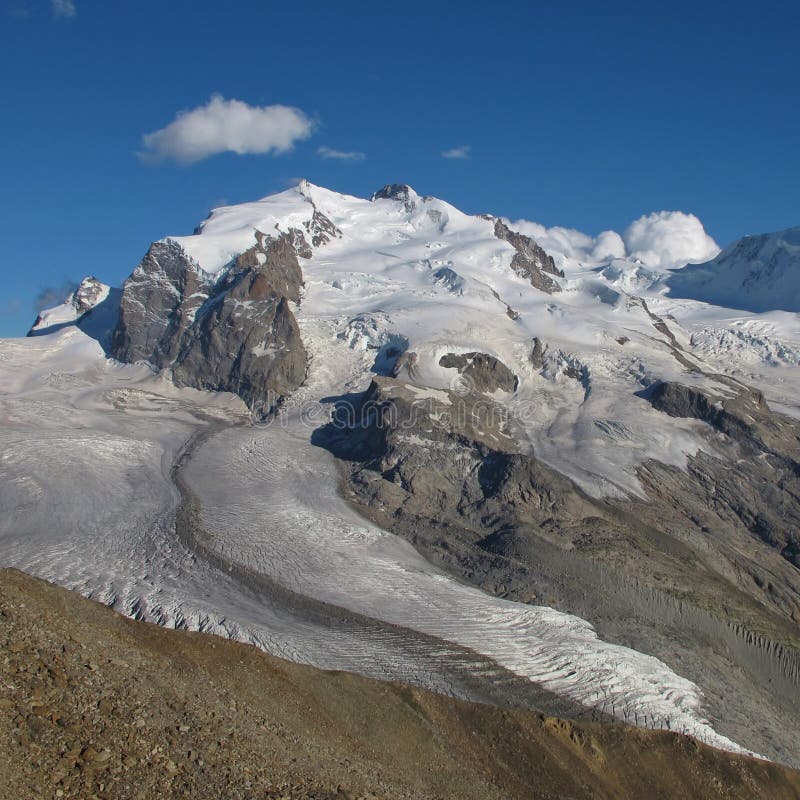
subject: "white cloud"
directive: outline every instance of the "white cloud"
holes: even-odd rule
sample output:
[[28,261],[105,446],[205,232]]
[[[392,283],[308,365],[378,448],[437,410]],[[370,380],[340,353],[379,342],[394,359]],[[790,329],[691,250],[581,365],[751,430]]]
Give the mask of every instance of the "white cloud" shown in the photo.
[[68,19],[76,16],[77,10],[73,0],[51,0],[51,10],[53,17],[61,19]]
[[560,259],[566,258],[587,264],[600,264],[615,258],[640,259],[647,267],[660,268],[680,267],[689,263],[706,261],[714,257],[719,251],[717,244],[705,231],[699,219],[694,215],[676,211],[662,211],[641,217],[630,225],[622,235],[612,230],[603,231],[595,237],[574,229],[556,226],[548,228],[538,223],[522,219],[509,223],[511,228],[532,237],[547,251]]
[[350,161],[364,160],[366,156],[363,152],[353,151],[345,151],[339,150],[325,146],[318,147],[317,153],[323,158]]
[[716,256],[721,251],[714,240],[706,233],[702,224],[696,216],[678,211],[662,211],[643,216],[631,224],[624,233],[624,239],[630,257],[639,259],[648,266],[664,268],[680,267],[690,263],[704,262]]
[[446,159],[465,159],[469,158],[471,147],[468,145],[462,145],[442,152],[441,156]]
[[620,234],[612,230],[608,230],[600,233],[593,241],[593,245],[591,253],[591,257],[593,261],[606,261],[615,258],[624,258],[626,254],[626,249],[624,241]]
[[213,95],[207,104],[188,111],[179,112],[173,122],[161,129],[143,136],[144,151],[139,156],[146,160],[171,159],[184,164],[192,163],[222,152],[233,152],[240,155],[253,154],[282,153],[291,149],[295,142],[306,139],[312,134],[314,122],[299,109],[282,105],[257,107],[238,100],[226,100],[218,95]]

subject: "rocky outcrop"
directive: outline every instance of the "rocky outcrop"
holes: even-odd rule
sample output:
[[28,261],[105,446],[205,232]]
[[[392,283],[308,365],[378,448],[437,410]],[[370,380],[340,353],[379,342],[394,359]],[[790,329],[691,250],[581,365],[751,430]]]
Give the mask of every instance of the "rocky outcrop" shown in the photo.
[[171,365],[177,353],[182,336],[193,321],[196,313],[208,298],[211,287],[178,243],[168,239],[153,243],[142,261],[124,283],[118,324],[112,338],[112,354],[120,361],[131,363],[145,361],[160,369]]
[[[780,422],[772,416],[761,391],[742,386],[733,396],[714,396],[697,388],[673,382],[659,382],[650,389],[647,395],[652,405],[657,409],[673,417],[695,418],[707,423],[716,429],[749,448],[760,450],[768,449],[763,438],[771,439],[783,456],[788,444],[795,455],[798,451],[797,445],[791,446],[792,441],[796,436],[784,436],[791,431],[783,429]],[[782,426],[794,427],[787,419]]]
[[[323,214],[315,207],[310,221],[305,224],[306,229],[311,238],[311,245],[316,248],[328,243],[335,238],[341,238],[342,233],[328,217]],[[304,256],[308,258],[311,256]]]
[[468,386],[480,393],[491,394],[499,390],[506,392],[515,392],[519,382],[517,376],[504,364],[496,358],[488,354],[475,352],[468,352],[459,354],[449,353],[442,356],[439,361],[439,366],[449,369],[455,369],[466,381]]
[[529,280],[534,287],[550,294],[560,291],[560,285],[551,276],[565,277],[563,271],[557,268],[552,257],[545,252],[533,239],[517,232],[512,231],[502,220],[491,217],[487,217],[490,221],[494,221],[494,233],[497,238],[506,241],[513,246],[516,251],[511,264],[513,270],[519,275]]
[[548,344],[544,344],[539,337],[533,337],[533,345],[528,360],[531,366],[543,377],[554,382],[559,382],[564,377],[577,381],[584,390],[584,396],[588,397],[592,389],[591,372],[589,366],[574,354],[565,352],[557,348],[551,350]]
[[[506,408],[484,396],[468,381],[462,391],[419,393],[402,379],[375,378],[363,399],[356,418],[337,426],[345,456],[352,461],[352,479],[358,495],[366,505],[381,508],[388,517],[428,526],[432,521],[471,530],[479,538],[495,524],[543,523],[556,517],[577,523],[598,513],[569,481],[536,460],[520,453]],[[404,355],[398,374],[413,375],[414,353]],[[479,379],[495,379],[493,372],[477,372]],[[505,378],[512,388],[516,379],[510,371]]]
[[371,202],[380,199],[385,199],[396,200],[402,202],[406,211],[411,214],[416,208],[416,199],[417,195],[411,187],[405,184],[387,184],[371,196]]
[[[674,510],[681,509],[705,531],[728,531],[742,528],[775,549],[796,568],[800,566],[800,425],[795,420],[773,413],[759,391],[740,385],[724,395],[714,396],[697,388],[665,381],[652,387],[646,395],[654,407],[670,416],[699,419],[726,437],[718,446],[729,456],[723,460],[714,454],[701,452],[689,459],[688,471],[671,474],[669,480],[663,479],[664,467],[650,464],[645,473],[661,476],[653,482],[653,494],[668,498]],[[763,572],[756,582],[770,581]]]
[[281,400],[304,381],[307,355],[289,302],[299,302],[302,276],[296,253],[297,238],[289,233],[272,238],[256,233],[257,244],[238,256],[216,283],[204,275],[177,243],[169,240],[155,243],[123,287],[119,321],[113,337],[112,354],[123,362],[145,361],[159,369],[170,369],[176,385],[204,389],[233,392],[242,398],[257,418],[263,419],[273,412]]
[[313,249],[324,245],[336,238],[341,238],[342,233],[330,219],[319,211],[310,196],[306,195],[306,199],[314,208],[311,218],[304,223],[302,228],[291,227],[287,234],[298,257],[309,259],[313,257]]
[[79,316],[84,314],[96,306],[100,299],[104,294],[106,290],[105,286],[93,276],[85,277],[73,294],[71,300],[73,306],[76,312]]
[[529,362],[534,369],[539,370],[544,366],[544,355],[548,346],[543,344],[539,337],[534,337],[532,350],[529,356]]
[[313,255],[313,251],[309,243],[306,238],[305,231],[299,228],[292,227],[286,234],[296,253],[299,258],[310,259]]
[[269,416],[283,399],[304,381],[306,368],[306,354],[297,324],[288,301],[298,302],[301,279],[300,269],[289,241],[283,237],[265,245],[262,239],[257,246],[239,256],[183,336],[178,354],[172,369],[176,385],[233,392],[242,398],[257,418],[263,419]]

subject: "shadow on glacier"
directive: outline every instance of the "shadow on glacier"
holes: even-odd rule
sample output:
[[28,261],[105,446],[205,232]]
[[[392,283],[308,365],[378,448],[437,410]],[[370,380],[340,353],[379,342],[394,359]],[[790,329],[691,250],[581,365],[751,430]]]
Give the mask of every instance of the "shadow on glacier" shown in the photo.
[[369,393],[369,389],[359,392],[354,392],[321,398],[320,403],[331,406],[330,419],[327,423],[313,430],[310,441],[312,445],[326,450],[338,459],[349,461],[362,460],[377,444],[370,439],[380,432],[363,423],[366,412],[367,398]]
[[106,298],[76,320],[55,324],[42,329],[29,331],[27,337],[33,337],[48,336],[62,331],[66,329],[76,327],[89,337],[97,341],[103,349],[106,357],[111,357],[110,348],[112,335],[118,321],[122,290],[112,288]]
[[[382,416],[378,407],[371,407],[369,403],[370,389],[320,398],[319,404],[323,406],[330,406],[330,419],[326,424],[313,430],[310,441],[312,445],[327,450],[337,458],[348,461],[363,460],[368,452],[372,452],[377,444],[375,437],[380,435]],[[370,371],[377,376],[393,376],[399,360],[408,349],[408,339],[399,335],[391,335],[383,345],[377,348],[375,358]]]
[[789,291],[783,292],[772,292],[765,296],[753,291],[747,291],[741,286],[729,286],[729,281],[723,276],[709,268],[709,264],[687,265],[676,271],[665,280],[663,285],[668,288],[668,299],[687,299],[729,309],[759,314],[774,311],[794,313],[800,312],[800,302],[796,293]]

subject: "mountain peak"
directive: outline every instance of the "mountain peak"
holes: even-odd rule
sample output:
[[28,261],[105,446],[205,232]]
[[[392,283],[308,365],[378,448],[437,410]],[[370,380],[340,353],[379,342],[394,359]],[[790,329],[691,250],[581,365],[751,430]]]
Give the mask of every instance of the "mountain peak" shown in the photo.
[[311,201],[311,194],[315,188],[316,189],[324,188],[316,185],[303,177],[296,185],[296,191],[303,197]]
[[419,196],[410,185],[394,183],[386,185],[372,195],[370,199],[372,201],[379,199],[389,199],[403,202],[407,211],[413,211],[416,207],[416,200]]
[[41,310],[28,335],[36,333],[48,333],[58,329],[63,326],[77,321],[106,298],[111,288],[103,283],[93,276],[87,276],[80,283],[65,299],[61,305]]
[[674,272],[668,281],[672,296],[689,298],[724,306],[758,312],[778,310],[800,312],[800,226],[773,233],[745,236],[729,246],[713,259],[702,264],[690,265]]
[[67,302],[71,302],[78,315],[84,314],[96,305],[108,288],[93,276],[87,276],[81,282],[77,288],[67,300]]

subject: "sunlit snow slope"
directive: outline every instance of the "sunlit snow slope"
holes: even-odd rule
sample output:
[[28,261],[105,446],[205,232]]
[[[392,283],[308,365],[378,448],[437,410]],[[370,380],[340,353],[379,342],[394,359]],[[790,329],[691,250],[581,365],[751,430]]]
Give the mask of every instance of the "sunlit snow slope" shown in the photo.
[[[691,361],[710,373],[721,369],[753,379],[764,378],[768,399],[790,406],[800,385],[797,371],[770,369],[777,364],[793,363],[794,342],[800,341],[800,324],[794,314],[757,315],[670,298],[663,283],[668,272],[645,268],[642,264],[613,258],[607,265],[587,266],[556,254],[566,274],[561,291],[553,295],[531,289],[529,281],[510,268],[515,249],[494,235],[494,219],[466,215],[444,201],[408,193],[400,199],[363,199],[342,195],[303,182],[300,186],[256,202],[215,210],[196,235],[176,239],[205,273],[218,273],[234,253],[253,245],[255,229],[267,233],[302,227],[319,211],[341,230],[341,236],[314,250],[313,258],[302,261],[307,292],[297,314],[300,320],[324,320],[344,346],[364,350],[396,343],[417,355],[415,382],[428,389],[449,389],[458,376],[438,365],[442,354],[478,351],[498,357],[521,381],[513,397],[504,398],[520,424],[514,433],[535,448],[536,454],[595,496],[641,493],[634,470],[646,457],[679,466],[703,445],[695,422],[667,419],[635,394],[660,379],[706,384],[725,395],[729,387],[686,372],[685,364],[676,359],[673,337],[691,351]],[[530,363],[531,343],[535,336],[546,346],[543,369]],[[570,367],[584,373],[583,383],[569,378]]]

